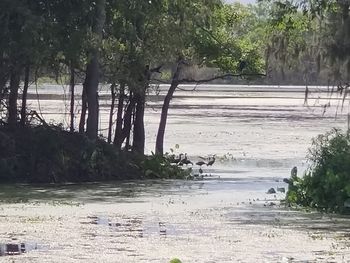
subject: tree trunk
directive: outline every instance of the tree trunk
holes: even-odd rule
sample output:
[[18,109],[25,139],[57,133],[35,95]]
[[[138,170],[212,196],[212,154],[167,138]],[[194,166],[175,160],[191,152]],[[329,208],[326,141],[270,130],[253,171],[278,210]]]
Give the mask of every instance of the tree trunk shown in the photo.
[[122,133],[121,145],[124,141],[124,140],[128,140],[126,142],[125,148],[127,152],[128,151],[130,143],[130,136],[132,125],[132,119],[133,113],[135,106],[135,100],[132,93],[130,91],[129,102],[128,106],[124,115],[124,123]]
[[118,107],[116,123],[115,135],[114,140],[114,144],[118,150],[120,150],[123,142],[122,136],[123,120],[124,101],[125,91],[125,84],[123,83],[121,83],[119,89]]
[[90,63],[87,67],[87,73],[85,83],[86,81],[86,93],[88,109],[87,125],[86,132],[89,139],[93,140],[97,140],[98,132],[98,100],[97,96],[98,94],[99,72],[99,68],[97,54],[95,54]]
[[181,61],[177,66],[176,70],[172,79],[172,82],[167,94],[165,98],[163,103],[160,122],[157,134],[156,143],[155,153],[161,155],[165,154],[164,153],[164,139],[167,120],[169,107],[174,93],[179,84],[179,78],[181,70]]
[[135,122],[134,123],[133,141],[133,145],[132,150],[136,153],[142,155],[144,154],[145,142],[145,133],[144,122],[145,102],[145,91],[143,90],[137,94],[135,98],[136,102]]
[[84,134],[85,130],[86,115],[87,109],[87,103],[86,86],[84,82],[83,86],[82,95],[82,106],[80,119],[79,126],[79,133]]
[[8,123],[10,127],[11,128],[15,128],[17,124],[17,105],[18,93],[20,82],[20,72],[18,69],[14,69],[11,71],[10,82],[10,92],[9,96],[8,115]]
[[27,96],[29,85],[30,70],[30,66],[28,64],[25,68],[25,76],[23,92],[22,97],[21,117],[20,122],[21,126],[24,127],[26,122],[26,110]]
[[108,135],[108,143],[111,143],[112,139],[112,134],[113,118],[115,103],[116,94],[115,87],[115,83],[113,83],[110,88],[111,90],[111,104],[109,118]]
[[70,90],[71,94],[70,107],[70,132],[74,132],[74,119],[75,113],[74,115],[75,109],[74,111],[75,97],[75,72],[73,66],[71,66],[70,73]]
[[4,89],[8,80],[9,76],[8,72],[8,68],[5,64],[5,63],[2,58],[0,61],[0,98],[4,91]]
[[144,155],[145,147],[145,132],[144,121],[145,105],[146,89],[148,88],[152,73],[152,71],[148,65],[146,65],[143,75],[140,80],[139,90],[136,94],[135,98],[136,102],[136,107],[134,125],[133,140],[133,144],[132,151],[138,154]]
[[[127,129],[126,139],[125,140],[125,144],[124,151],[128,152],[131,147],[130,146],[131,131],[131,127],[128,131]],[[134,116],[134,108],[132,111],[132,116]],[[131,124],[130,127],[132,126]]]
[[[98,95],[99,73],[100,68],[99,65],[99,48],[95,47],[91,52],[91,59],[87,66],[86,75],[86,89],[88,109],[87,130],[87,135],[89,139],[93,140],[97,140],[98,134],[98,123],[99,119],[98,100]],[[105,11],[106,4],[106,0],[96,0],[96,11],[94,24],[92,32],[98,37],[98,42],[100,46],[102,39],[102,35],[106,17],[106,9]]]
[[6,84],[8,80],[8,77],[5,75],[1,75],[0,73],[0,96],[3,94]]

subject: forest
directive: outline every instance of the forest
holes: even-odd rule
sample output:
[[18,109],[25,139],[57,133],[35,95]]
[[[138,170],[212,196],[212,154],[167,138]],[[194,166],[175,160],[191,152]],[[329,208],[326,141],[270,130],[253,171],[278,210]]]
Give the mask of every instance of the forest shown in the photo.
[[[228,4],[218,0],[154,0],[150,1],[84,0],[58,0],[42,1],[20,0],[2,0],[0,4],[0,146],[0,180],[4,182],[28,182],[51,183],[150,178],[190,178],[190,171],[174,164],[175,156],[163,149],[169,109],[173,97],[181,84],[223,83],[255,83],[272,84],[327,85],[335,92],[342,94],[344,103],[349,93],[350,55],[350,37],[349,2],[341,0],[297,1],[260,0],[256,5]],[[43,78],[55,82],[64,81],[70,88],[70,127],[48,124],[38,113],[27,106],[28,87]],[[150,86],[166,82],[169,86],[162,107],[154,154],[145,156],[145,106]],[[101,137],[99,129],[99,86],[108,86],[111,98],[108,137]],[[78,117],[74,111],[76,95],[82,101]],[[303,203],[305,198],[290,192],[292,202]],[[75,86],[83,84],[82,95],[75,94]],[[76,126],[74,119],[80,119]]]

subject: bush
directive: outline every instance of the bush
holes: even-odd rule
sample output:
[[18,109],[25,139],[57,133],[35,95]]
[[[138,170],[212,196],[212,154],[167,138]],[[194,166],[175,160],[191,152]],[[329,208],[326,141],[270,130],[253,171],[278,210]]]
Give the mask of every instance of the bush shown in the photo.
[[335,129],[323,135],[321,135],[314,139],[312,148],[310,149],[308,158],[311,163],[310,167],[302,179],[292,175],[289,185],[289,189],[287,195],[287,203],[315,208],[322,211],[331,212],[348,213],[350,204],[350,132],[345,133]]
[[0,126],[0,182],[56,183],[73,182],[84,182],[114,180],[124,180],[150,178],[185,178],[185,171],[177,167],[173,167],[165,158],[153,156],[135,156],[131,153],[118,151],[114,146],[107,143],[102,138],[94,142],[90,141],[86,136],[78,133],[71,133],[64,130],[59,126],[41,126],[18,128],[14,130],[10,130],[5,126]]
[[151,156],[146,156],[141,162],[141,167],[144,174],[146,178],[153,178],[176,179],[180,179],[189,178],[191,174],[191,170],[189,169],[184,170],[176,164],[172,164],[168,156],[164,156],[152,154]]

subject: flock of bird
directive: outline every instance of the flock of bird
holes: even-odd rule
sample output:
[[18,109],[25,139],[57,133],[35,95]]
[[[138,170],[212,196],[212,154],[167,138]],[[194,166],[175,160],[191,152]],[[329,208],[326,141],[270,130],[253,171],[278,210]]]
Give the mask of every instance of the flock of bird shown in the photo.
[[[176,164],[180,166],[186,165],[192,165],[193,167],[194,163],[193,162],[189,160],[186,153],[185,154],[181,153],[178,157],[173,159],[171,162],[172,163]],[[195,163],[195,165],[197,165],[201,167],[204,165],[208,166],[212,166],[215,162],[215,154],[214,156],[207,158],[200,157],[202,160]],[[207,162],[203,161],[206,160],[207,160]]]

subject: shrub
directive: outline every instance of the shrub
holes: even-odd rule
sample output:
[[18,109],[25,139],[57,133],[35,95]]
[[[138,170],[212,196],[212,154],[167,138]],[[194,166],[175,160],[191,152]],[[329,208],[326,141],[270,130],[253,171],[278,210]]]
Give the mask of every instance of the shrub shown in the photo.
[[153,178],[153,179],[157,178],[172,179],[180,179],[189,178],[191,171],[190,169],[183,169],[177,165],[172,163],[168,156],[164,156],[152,154],[152,155],[144,157],[141,163],[141,168],[146,179],[147,178]]
[[309,152],[308,158],[311,163],[310,167],[302,179],[292,175],[289,185],[289,189],[287,195],[287,203],[311,207],[324,211],[345,213],[349,213],[350,191],[350,132],[345,133],[334,128],[332,131],[320,136],[313,140],[313,144]]
[[165,158],[157,156],[136,156],[129,152],[122,152],[117,150],[114,146],[107,143],[101,138],[94,142],[90,141],[86,136],[78,133],[71,133],[64,130],[59,126],[39,126],[18,128],[14,130],[10,130],[5,126],[0,126],[0,182],[56,183],[73,182],[101,181],[112,180],[124,180],[150,178],[185,178],[186,172],[177,166],[172,166],[169,161]]

